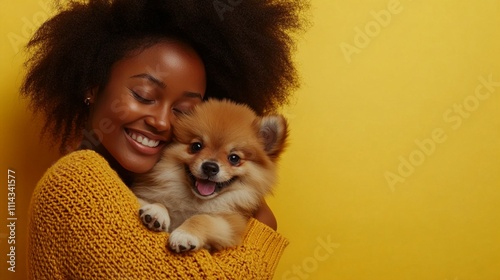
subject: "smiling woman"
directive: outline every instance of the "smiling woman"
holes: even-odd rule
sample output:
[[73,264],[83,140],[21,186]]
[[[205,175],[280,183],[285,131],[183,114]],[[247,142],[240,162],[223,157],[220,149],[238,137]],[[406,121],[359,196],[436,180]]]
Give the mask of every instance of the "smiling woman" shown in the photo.
[[264,201],[249,223],[243,245],[213,254],[205,251],[177,257],[165,248],[168,235],[149,232],[138,218],[139,203],[129,188],[136,176],[151,170],[158,161],[163,149],[172,139],[172,123],[178,115],[188,111],[208,97],[225,98],[247,104],[258,113],[271,112],[286,102],[291,90],[298,86],[296,72],[291,58],[294,45],[291,34],[302,29],[303,1],[245,1],[221,21],[210,1],[108,0],[90,0],[85,2],[73,0],[62,6],[54,17],[42,25],[28,44],[27,75],[22,88],[23,95],[29,98],[32,110],[45,116],[45,132],[66,154],[47,171],[34,190],[30,206],[28,272],[30,279],[152,279],[156,277],[186,279],[190,278],[209,279],[270,279],[288,241],[275,231],[276,221],[272,212]]
[[[127,173],[143,173],[151,169],[158,160],[163,147],[172,138],[170,124],[177,114],[186,112],[194,106],[202,101],[205,93],[206,83],[204,64],[194,50],[186,44],[178,41],[170,40],[158,43],[142,51],[137,55],[119,61],[113,66],[108,83],[104,88],[95,87],[87,93],[90,109],[88,129],[94,131],[98,129],[102,120],[107,120],[115,129],[103,135],[97,145],[91,148],[102,154],[106,153],[121,167],[129,172],[120,172],[126,183],[129,179]],[[116,101],[119,105],[121,113],[117,114],[111,109]]]

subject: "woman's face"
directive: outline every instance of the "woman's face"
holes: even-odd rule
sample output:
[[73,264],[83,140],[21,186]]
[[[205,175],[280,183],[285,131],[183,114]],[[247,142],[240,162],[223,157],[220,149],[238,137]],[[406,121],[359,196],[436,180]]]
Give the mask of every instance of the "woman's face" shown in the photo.
[[143,173],[149,171],[159,159],[162,148],[171,140],[172,134],[171,123],[176,116],[189,110],[198,103],[202,102],[206,86],[205,72],[203,63],[193,49],[184,43],[173,41],[158,43],[131,57],[127,57],[115,63],[111,70],[109,81],[104,89],[94,90],[91,96],[91,104],[90,123],[93,135],[102,144],[99,148],[104,148],[109,156],[113,157],[124,169],[134,173]]

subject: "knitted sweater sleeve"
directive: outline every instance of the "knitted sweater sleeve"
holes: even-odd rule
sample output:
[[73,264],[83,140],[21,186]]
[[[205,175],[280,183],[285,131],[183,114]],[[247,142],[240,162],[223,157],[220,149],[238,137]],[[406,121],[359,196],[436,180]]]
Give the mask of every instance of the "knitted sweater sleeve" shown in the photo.
[[212,254],[205,250],[183,254],[175,254],[166,249],[168,234],[149,231],[143,226],[138,217],[139,204],[133,193],[126,187],[104,159],[94,151],[78,151],[64,157],[48,170],[35,189],[31,201],[29,215],[28,252],[28,279],[271,279],[279,259],[288,242],[283,237],[268,227],[253,219],[249,223],[243,245]]

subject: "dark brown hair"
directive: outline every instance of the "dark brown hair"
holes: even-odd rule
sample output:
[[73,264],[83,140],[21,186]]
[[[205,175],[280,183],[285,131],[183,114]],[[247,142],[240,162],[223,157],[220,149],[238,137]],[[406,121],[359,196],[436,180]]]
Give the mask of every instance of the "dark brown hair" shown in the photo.
[[31,109],[36,113],[42,113],[45,118],[43,134],[49,134],[52,140],[59,144],[62,152],[67,145],[80,140],[88,115],[88,110],[83,101],[89,89],[106,84],[113,64],[135,50],[148,47],[164,39],[175,38],[190,44],[198,53],[204,62],[207,75],[207,97],[226,98],[248,105],[259,114],[270,112],[287,103],[289,95],[299,86],[297,72],[292,59],[296,37],[304,29],[307,22],[303,14],[307,7],[306,1],[296,0],[241,0],[237,1],[199,0],[88,0],[84,1],[71,1],[58,5],[58,13],[39,28],[27,45],[27,73],[21,89],[21,94],[29,99]]

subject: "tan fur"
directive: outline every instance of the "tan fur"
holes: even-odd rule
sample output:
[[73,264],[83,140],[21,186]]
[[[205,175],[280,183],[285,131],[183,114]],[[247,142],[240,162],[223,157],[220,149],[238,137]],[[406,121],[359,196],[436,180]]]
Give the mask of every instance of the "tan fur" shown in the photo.
[[[226,101],[210,100],[199,105],[190,113],[179,118],[174,124],[174,133],[176,141],[167,148],[158,164],[148,173],[138,177],[132,189],[141,201],[141,219],[151,230],[172,232],[169,238],[169,247],[176,252],[206,248],[219,249],[239,245],[248,219],[259,206],[264,196],[271,193],[276,177],[276,162],[285,147],[288,133],[286,120],[280,115],[260,117],[246,106]],[[214,193],[202,194],[203,190],[196,186],[203,185],[206,179],[219,184]],[[207,173],[207,163],[217,166],[217,174]],[[228,155],[237,155],[241,160],[236,164],[230,163]],[[193,143],[201,143],[203,148],[194,152],[192,148]],[[193,180],[186,169],[198,179]]]

